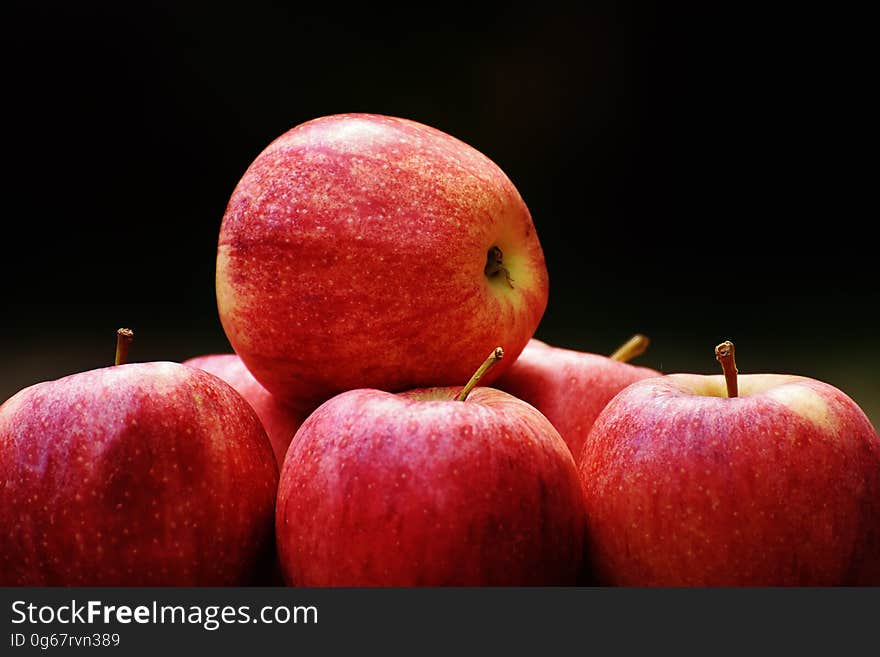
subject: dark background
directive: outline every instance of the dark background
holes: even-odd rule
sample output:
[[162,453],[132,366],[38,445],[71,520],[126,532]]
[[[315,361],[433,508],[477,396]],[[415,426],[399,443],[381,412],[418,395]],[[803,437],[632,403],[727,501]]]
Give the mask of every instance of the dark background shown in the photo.
[[712,348],[724,338],[735,340],[740,372],[794,372],[826,380],[849,392],[880,425],[877,247],[872,233],[877,213],[865,162],[876,159],[867,139],[869,93],[877,77],[867,66],[870,22],[840,11],[741,5],[665,8],[646,3],[594,3],[551,9],[544,3],[496,8],[436,4],[395,10],[321,3],[309,10],[292,3],[247,2],[238,7],[173,3],[95,5],[18,3],[3,9],[4,179],[0,309],[0,400],[35,382],[110,363],[117,326],[128,325],[137,331],[133,360],[172,359],[229,349],[217,317],[213,285],[217,233],[228,197],[249,163],[273,138],[302,121],[337,112],[366,111],[413,118],[455,135],[493,158],[514,181],[532,211],[551,274],[551,299],[537,336],[556,344],[607,353],[636,330],[649,333],[655,344],[638,362],[667,371],[716,372]]

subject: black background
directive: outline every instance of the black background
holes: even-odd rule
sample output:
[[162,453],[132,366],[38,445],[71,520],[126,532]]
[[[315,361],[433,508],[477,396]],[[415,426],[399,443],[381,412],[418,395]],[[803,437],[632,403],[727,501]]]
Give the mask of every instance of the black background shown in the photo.
[[716,371],[712,348],[724,338],[735,340],[740,371],[796,372],[829,381],[851,394],[880,425],[877,340],[879,298],[873,225],[876,221],[874,152],[868,140],[869,93],[877,78],[867,67],[868,22],[843,10],[731,5],[661,7],[646,3],[589,3],[553,8],[544,3],[498,8],[438,4],[387,9],[361,2],[359,10],[333,3],[246,2],[238,6],[184,3],[14,4],[3,10],[3,129],[2,320],[0,324],[0,400],[29,383],[107,364],[112,359],[115,328],[127,324],[137,331],[133,360],[180,359],[205,352],[230,350],[217,317],[213,285],[217,231],[230,193],[250,162],[272,139],[300,122],[331,113],[361,111],[409,117],[456,135],[494,159],[514,181],[532,211],[551,274],[551,299],[537,336],[559,345],[607,353],[636,330],[650,334],[655,344],[639,362],[667,371]]

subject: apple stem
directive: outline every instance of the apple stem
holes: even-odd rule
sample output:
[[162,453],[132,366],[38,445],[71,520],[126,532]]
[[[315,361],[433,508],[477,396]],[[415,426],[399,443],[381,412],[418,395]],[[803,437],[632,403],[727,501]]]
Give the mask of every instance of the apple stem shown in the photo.
[[634,334],[627,342],[623,344],[609,356],[610,359],[622,362],[627,362],[645,352],[650,344],[650,339],[646,336],[642,334]]
[[134,334],[132,330],[128,328],[120,328],[117,332],[117,341],[115,359],[114,365],[124,365],[127,361],[129,349],[134,337]]
[[472,390],[478,383],[483,376],[499,361],[503,358],[503,350],[500,346],[495,348],[491,354],[487,358],[480,366],[457,396],[455,398],[456,401],[465,401]]
[[725,341],[715,347],[715,353],[716,359],[721,365],[725,378],[728,398],[734,398],[738,396],[738,385],[737,376],[738,372],[735,361],[735,353],[734,344],[730,341]]

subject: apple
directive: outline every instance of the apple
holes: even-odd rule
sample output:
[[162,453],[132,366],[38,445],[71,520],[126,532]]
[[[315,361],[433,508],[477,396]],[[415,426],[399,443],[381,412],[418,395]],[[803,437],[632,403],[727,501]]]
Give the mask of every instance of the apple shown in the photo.
[[675,374],[634,383],[618,394],[598,417],[580,455],[579,470],[586,502],[590,567],[599,583],[642,586],[767,586],[880,585],[880,439],[863,412],[847,395],[832,386],[804,376],[763,374],[737,376],[731,342],[716,349],[726,375]]
[[576,460],[579,456],[583,444],[598,414],[618,392],[633,382],[661,375],[653,369],[631,365],[625,362],[643,352],[648,346],[648,338],[637,334],[610,357],[551,346],[537,339],[532,339],[517,359],[495,386],[531,404],[547,417],[566,442]]
[[[516,188],[497,165],[470,146],[434,128],[405,119],[365,114],[347,114],[319,118],[295,127],[272,142],[249,167],[232,194],[220,229],[216,275],[218,314],[231,345],[258,381],[290,407],[305,414],[338,392],[359,388],[399,391],[415,387],[456,385],[470,376],[469,366],[500,341],[514,359],[533,335],[548,302],[548,277],[543,254],[529,211]],[[503,372],[507,361],[486,379],[486,385]]]
[[297,413],[282,404],[255,379],[238,356],[234,354],[212,354],[192,358],[183,362],[184,365],[201,369],[217,376],[233,387],[254,409],[268,435],[279,469],[283,463],[286,451],[303,418]]
[[146,586],[241,585],[250,583],[272,550],[274,505],[278,474],[269,441],[254,411],[235,390],[214,375],[173,362],[130,363],[84,372],[24,388],[0,407],[0,586]]
[[574,461],[554,427],[531,406],[503,392],[485,387],[472,388],[480,372],[466,386],[419,389],[396,394],[366,388],[343,393],[322,404],[302,425],[289,449],[282,472],[276,512],[276,532],[281,563],[286,581],[304,586],[446,586],[575,584],[583,558],[584,510]]

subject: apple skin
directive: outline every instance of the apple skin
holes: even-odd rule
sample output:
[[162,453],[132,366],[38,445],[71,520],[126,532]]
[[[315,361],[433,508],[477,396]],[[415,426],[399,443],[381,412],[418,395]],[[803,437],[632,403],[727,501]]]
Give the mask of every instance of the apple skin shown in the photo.
[[[434,385],[457,385],[469,378],[471,366],[499,343],[508,355],[482,382],[487,385],[500,376],[532,336],[548,303],[548,277],[543,254],[528,209],[513,184],[497,165],[473,148],[443,132],[409,120],[376,115],[348,114],[320,118],[297,126],[273,141],[252,163],[231,195],[219,236],[216,283],[219,316],[230,343],[257,380],[289,406],[306,413],[339,392],[363,387],[394,391]],[[499,247],[512,284],[502,274],[486,277],[487,255],[492,247]]]
[[276,536],[286,582],[304,586],[450,586],[575,584],[583,558],[583,505],[574,461],[555,429],[534,408],[500,391],[476,387],[465,402],[452,401],[458,388],[434,388],[395,395],[375,390],[351,390],[324,403],[304,422],[291,445],[282,472],[276,514]]
[[283,464],[285,454],[292,439],[303,419],[301,415],[283,405],[255,379],[238,356],[234,354],[211,354],[188,359],[182,364],[203,370],[217,376],[230,385],[250,404],[259,418],[269,438],[279,469]]
[[644,586],[803,586],[880,584],[880,440],[865,415],[851,399],[830,385],[804,377],[780,375],[740,375],[740,397],[727,399],[723,377],[677,374],[635,383],[616,396],[598,417],[579,459],[579,469],[586,502],[591,567],[599,583]]
[[277,469],[268,440],[256,414],[238,393],[214,375],[175,363],[155,362],[123,365],[85,372],[28,387],[0,405],[0,501],[0,586],[177,586],[249,584],[271,554]]
[[552,346],[533,338],[503,377],[494,386],[530,403],[548,418],[564,439],[575,459],[579,456],[583,444],[596,418],[612,398],[625,387],[636,381],[662,375],[653,369],[636,366],[597,354],[582,352]]

